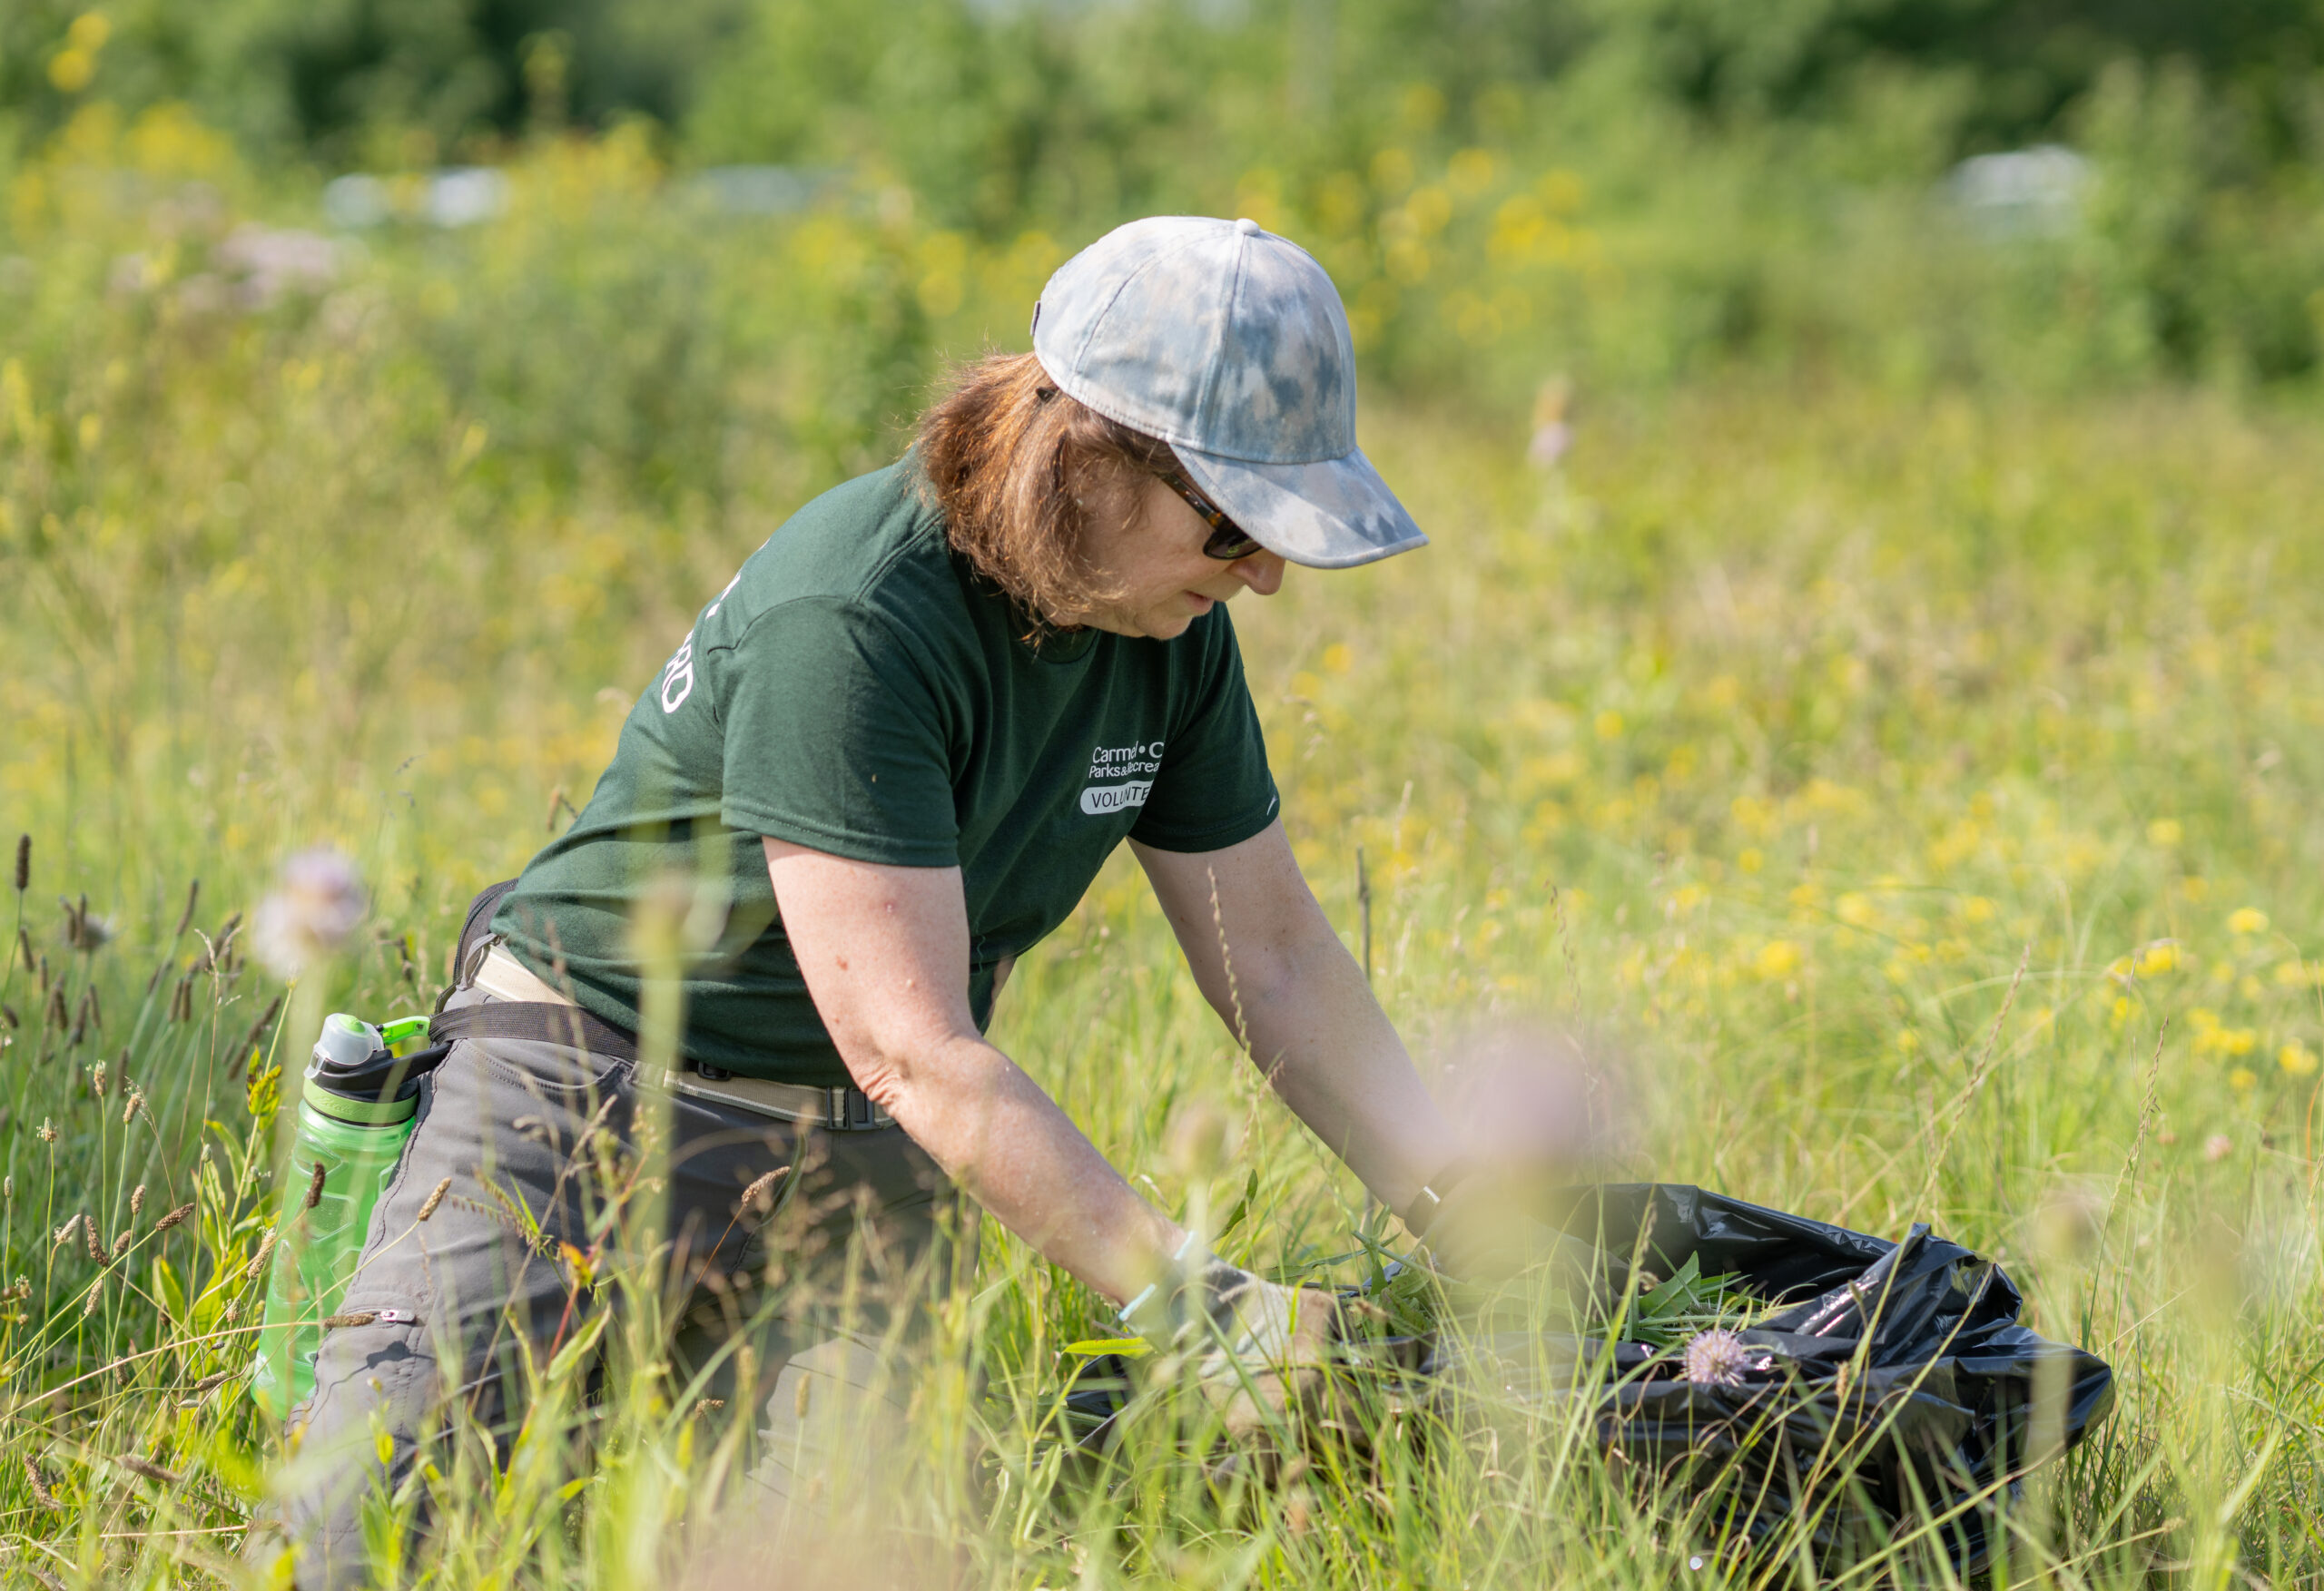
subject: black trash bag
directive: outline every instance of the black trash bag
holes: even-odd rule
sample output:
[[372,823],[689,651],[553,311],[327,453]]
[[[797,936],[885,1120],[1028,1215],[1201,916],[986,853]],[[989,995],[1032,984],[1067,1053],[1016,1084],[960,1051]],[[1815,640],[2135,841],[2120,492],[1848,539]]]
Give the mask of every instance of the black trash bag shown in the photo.
[[[1702,1275],[1734,1274],[1757,1299],[1787,1308],[1738,1335],[1743,1349],[1738,1385],[1686,1380],[1682,1351],[1541,1331],[1443,1333],[1434,1339],[1351,1345],[1351,1364],[1388,1369],[1403,1392],[1434,1385],[1440,1409],[1457,1422],[1465,1389],[1485,1389],[1488,1400],[1543,1405],[1578,1397],[1594,1399],[1600,1445],[1613,1460],[1702,1499],[1698,1522],[1738,1556],[1773,1539],[1787,1547],[1800,1529],[1820,1563],[1841,1563],[1912,1520],[1940,1518],[1936,1544],[1964,1574],[1986,1565],[1988,1509],[1971,1501],[2003,1484],[2014,1500],[2026,1468],[2037,1364],[2063,1359],[2063,1443],[2071,1448],[2112,1408],[2112,1371],[2093,1354],[2046,1341],[2018,1322],[2024,1299],[1999,1267],[1916,1223],[1899,1243],[1683,1184],[1607,1184],[1557,1194],[1545,1217],[1596,1248],[1617,1275],[1632,1262],[1668,1277],[1693,1260]],[[1067,1439],[1090,1455],[1111,1449],[1136,1371],[1111,1354],[1084,1364],[1063,1397]]]
[[[2004,1482],[2014,1498],[2028,1465],[2063,1451],[2028,1455],[2038,1363],[2064,1359],[2062,1435],[2070,1449],[2112,1408],[2112,1371],[2083,1350],[2048,1341],[2018,1322],[2024,1299],[1999,1267],[1916,1223],[1899,1243],[1682,1184],[1610,1184],[1561,1194],[1550,1218],[1620,1265],[1631,1258],[1667,1277],[1693,1260],[1703,1275],[1733,1274],[1758,1300],[1789,1306],[1741,1332],[1738,1385],[1686,1380],[1682,1353],[1630,1342],[1513,1343],[1492,1338],[1440,1344],[1429,1365],[1440,1376],[1483,1367],[1455,1364],[1455,1355],[1492,1354],[1495,1383],[1506,1393],[1596,1397],[1599,1442],[1610,1456],[1709,1498],[1709,1526],[1738,1547],[1790,1534],[1796,1517],[1817,1557],[1829,1562],[1862,1550],[1903,1521],[1944,1518],[1938,1539],[1957,1569],[1971,1573],[1986,1563],[1988,1508],[1964,1505]],[[1577,1390],[1571,1373],[1528,1390],[1524,1366],[1603,1366],[1612,1384]]]

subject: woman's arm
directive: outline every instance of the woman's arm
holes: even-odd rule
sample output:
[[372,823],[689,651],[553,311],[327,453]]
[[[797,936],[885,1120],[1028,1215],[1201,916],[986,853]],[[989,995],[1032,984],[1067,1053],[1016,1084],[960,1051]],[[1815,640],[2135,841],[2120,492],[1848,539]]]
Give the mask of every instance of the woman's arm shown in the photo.
[[1308,889],[1279,822],[1244,842],[1212,853],[1175,853],[1132,844],[1207,1001],[1239,1035],[1279,1095],[1393,1212],[1406,1212],[1424,1183],[1462,1153],[1457,1132],[1425,1089],[1404,1046]]
[[978,1032],[968,1002],[969,936],[960,869],[867,865],[767,838],[763,842],[779,908],[811,996],[855,1083],[981,1205],[1049,1259],[1119,1303],[1161,1275],[1186,1234],[1137,1196],[1041,1088]]

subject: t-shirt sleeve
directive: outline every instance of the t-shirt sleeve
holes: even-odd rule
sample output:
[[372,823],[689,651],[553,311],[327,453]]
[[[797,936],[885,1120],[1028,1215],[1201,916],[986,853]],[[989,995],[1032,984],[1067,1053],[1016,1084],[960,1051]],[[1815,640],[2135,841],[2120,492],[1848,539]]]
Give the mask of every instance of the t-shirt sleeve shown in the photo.
[[864,862],[937,867],[957,865],[959,834],[949,767],[943,702],[911,648],[879,617],[842,599],[814,597],[782,603],[758,616],[730,647],[714,652],[723,744],[722,821],[729,826]]
[[1188,709],[1168,737],[1152,790],[1130,836],[1136,841],[1164,850],[1197,853],[1230,847],[1264,830],[1277,816],[1279,800],[1232,627],[1223,606],[1216,611],[1216,632],[1203,638],[1206,651]]

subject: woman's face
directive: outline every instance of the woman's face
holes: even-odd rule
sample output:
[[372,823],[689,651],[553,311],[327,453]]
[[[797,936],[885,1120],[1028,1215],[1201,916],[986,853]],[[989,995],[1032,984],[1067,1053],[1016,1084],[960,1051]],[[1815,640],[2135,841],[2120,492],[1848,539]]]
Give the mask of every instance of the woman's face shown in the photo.
[[1229,563],[1209,557],[1202,550],[1212,528],[1170,487],[1151,476],[1140,476],[1087,492],[1088,516],[1085,550],[1099,583],[1118,594],[1118,599],[1070,620],[1114,633],[1166,640],[1178,636],[1197,617],[1246,588],[1264,597],[1276,592],[1283,581],[1285,559],[1265,550]]

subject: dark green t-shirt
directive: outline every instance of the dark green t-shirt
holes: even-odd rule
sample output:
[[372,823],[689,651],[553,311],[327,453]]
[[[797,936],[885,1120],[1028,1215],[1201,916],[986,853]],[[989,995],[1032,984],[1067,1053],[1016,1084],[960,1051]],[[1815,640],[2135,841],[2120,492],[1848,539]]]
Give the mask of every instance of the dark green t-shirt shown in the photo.
[[970,939],[970,1004],[980,1025],[989,1020],[995,968],[1064,921],[1107,857],[1126,836],[1162,850],[1201,853],[1246,840],[1274,820],[1277,799],[1230,623],[1222,604],[1168,643],[1081,630],[1028,645],[1020,614],[951,551],[921,473],[911,457],[810,502],[746,561],[628,715],[613,761],[571,830],[536,856],[493,919],[518,959],[546,977],[559,960],[579,1002],[619,1027],[636,1028],[640,971],[628,945],[633,904],[647,882],[671,872],[693,880],[717,939],[686,970],[687,1056],[741,1075],[833,1085],[849,1077],[811,1001],[777,912],[759,837],[770,836],[863,862],[962,869]]

